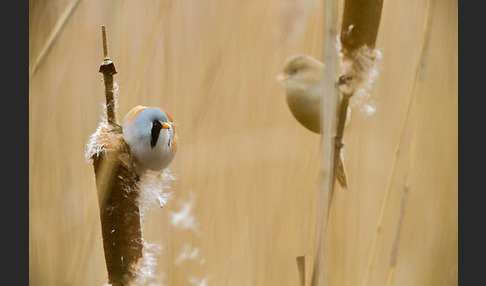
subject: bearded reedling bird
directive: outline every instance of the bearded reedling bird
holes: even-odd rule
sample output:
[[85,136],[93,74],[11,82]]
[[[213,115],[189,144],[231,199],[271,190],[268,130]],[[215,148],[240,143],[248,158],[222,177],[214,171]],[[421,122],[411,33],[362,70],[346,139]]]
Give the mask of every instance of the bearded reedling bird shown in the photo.
[[[324,75],[324,64],[313,57],[303,54],[298,54],[287,58],[284,62],[282,72],[278,75],[277,80],[285,89],[287,105],[295,119],[302,125],[309,130],[315,133],[321,133],[321,119],[320,115],[321,107],[321,97],[324,89],[323,85]],[[341,152],[336,169],[336,177],[338,181],[343,188],[347,188],[347,178]]]
[[155,171],[159,171],[165,168],[170,164],[174,157],[178,147],[178,139],[173,124],[173,118],[168,112],[161,108],[157,107],[147,107],[138,105],[129,111],[123,120],[122,127],[124,139],[130,148],[130,151],[140,164],[147,169]]

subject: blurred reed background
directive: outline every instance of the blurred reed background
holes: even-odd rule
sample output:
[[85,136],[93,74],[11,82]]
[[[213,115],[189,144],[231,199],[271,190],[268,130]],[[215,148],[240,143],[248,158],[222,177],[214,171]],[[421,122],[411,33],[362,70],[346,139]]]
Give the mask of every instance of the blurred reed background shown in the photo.
[[[163,106],[177,119],[180,148],[170,170],[177,180],[170,182],[172,198],[164,208],[151,211],[144,221],[143,235],[148,242],[158,244],[156,276],[148,285],[299,285],[296,256],[306,255],[306,274],[309,281],[316,247],[316,212],[320,138],[295,122],[285,103],[284,94],[275,79],[285,58],[296,53],[306,53],[320,59],[323,55],[324,17],[323,1],[312,0],[226,1],[121,1],[29,0],[29,7],[29,121],[29,285],[103,285],[107,280],[93,167],[84,158],[85,143],[100,121],[104,99],[104,88],[98,68],[102,60],[101,25],[107,25],[109,55],[118,70],[118,121],[135,105]],[[393,285],[458,285],[458,150],[458,3],[454,0],[437,1],[433,7],[424,73],[414,81],[423,41],[427,1],[385,1],[377,44],[384,56],[379,65],[380,73],[371,91],[377,111],[370,117],[355,107],[344,137],[349,190],[336,189],[329,228],[329,275],[332,285],[360,285],[369,268],[369,285],[386,285],[389,275],[392,250],[398,229],[401,205],[405,205],[402,220]],[[389,198],[372,268],[368,267],[371,243],[389,180]],[[406,106],[412,97],[410,113],[404,122]],[[402,198],[404,186],[409,190],[404,204]]]

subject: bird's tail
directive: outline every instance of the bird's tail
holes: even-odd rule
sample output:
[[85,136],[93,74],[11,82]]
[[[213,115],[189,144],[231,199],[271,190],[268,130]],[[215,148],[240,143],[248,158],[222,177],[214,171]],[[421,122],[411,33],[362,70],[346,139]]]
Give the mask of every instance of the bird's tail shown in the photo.
[[344,158],[342,150],[341,151],[339,155],[339,160],[337,160],[337,164],[335,167],[335,174],[336,178],[340,185],[343,189],[347,189],[347,177],[345,168],[344,163]]

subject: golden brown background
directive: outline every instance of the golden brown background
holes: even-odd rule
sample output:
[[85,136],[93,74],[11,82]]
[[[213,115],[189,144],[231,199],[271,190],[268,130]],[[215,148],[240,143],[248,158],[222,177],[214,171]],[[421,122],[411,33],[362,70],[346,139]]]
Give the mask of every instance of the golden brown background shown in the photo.
[[[172,198],[164,208],[151,211],[145,221],[143,235],[148,242],[160,245],[155,277],[148,285],[299,285],[295,256],[306,255],[306,273],[309,281],[316,247],[316,215],[320,137],[306,130],[293,119],[275,79],[285,58],[295,53],[306,53],[322,60],[324,35],[324,1],[305,0],[231,1],[113,1],[41,1],[29,0],[29,235],[29,285],[103,285],[107,279],[93,169],[84,158],[85,143],[101,118],[104,99],[102,76],[98,71],[102,58],[101,25],[107,25],[109,55],[119,72],[114,76],[119,86],[118,117],[119,121],[135,105],[163,106],[177,119],[180,150],[170,169],[177,179],[171,183]],[[345,158],[349,179],[349,190],[337,189],[329,227],[329,285],[360,285],[366,271],[374,232],[389,179],[389,197],[368,285],[386,285],[393,243],[396,236],[404,186],[408,186],[393,285],[458,285],[458,142],[458,2],[453,0],[437,1],[431,9],[430,35],[423,75],[414,81],[424,36],[427,1],[417,0],[385,1],[377,44],[383,55],[379,65],[380,73],[371,91],[377,110],[373,116],[367,116],[355,108],[345,132]],[[196,227],[187,229],[171,224],[172,214],[188,211]],[[186,249],[196,255],[193,259],[180,260],[179,255]],[[409,115],[405,115],[408,102],[412,102]]]

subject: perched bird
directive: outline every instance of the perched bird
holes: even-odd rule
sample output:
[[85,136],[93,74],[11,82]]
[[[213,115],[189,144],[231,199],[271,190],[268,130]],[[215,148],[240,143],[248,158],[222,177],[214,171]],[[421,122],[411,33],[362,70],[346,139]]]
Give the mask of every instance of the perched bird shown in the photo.
[[[321,111],[321,99],[324,88],[323,84],[324,76],[324,64],[313,57],[303,54],[299,54],[288,57],[284,62],[282,72],[278,75],[277,80],[285,89],[286,99],[287,104],[294,118],[306,128],[315,133],[321,133],[321,119],[320,115]],[[343,188],[347,188],[347,178],[342,158],[342,154],[340,154],[340,159],[336,168],[336,177]]]
[[161,108],[157,107],[147,107],[139,105],[130,110],[124,118],[122,125],[123,138],[130,148],[130,151],[140,164],[144,167],[151,170],[158,171],[164,169],[170,164],[174,157],[178,147],[178,139],[173,124],[173,118],[168,112]]
[[282,84],[286,92],[286,100],[290,110],[296,120],[309,130],[316,133],[320,133],[320,102],[323,89],[324,64],[314,58],[304,54],[299,54],[290,57],[285,60],[283,66],[282,73],[277,77],[277,81]]

